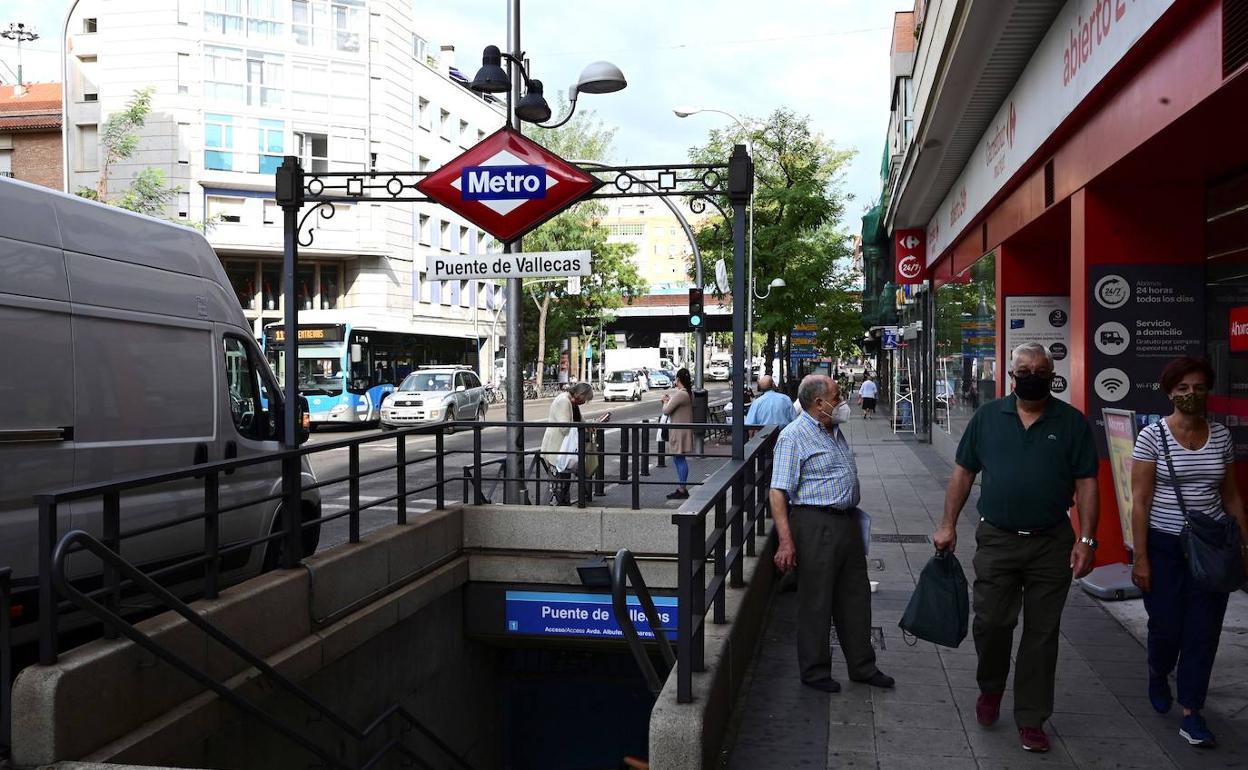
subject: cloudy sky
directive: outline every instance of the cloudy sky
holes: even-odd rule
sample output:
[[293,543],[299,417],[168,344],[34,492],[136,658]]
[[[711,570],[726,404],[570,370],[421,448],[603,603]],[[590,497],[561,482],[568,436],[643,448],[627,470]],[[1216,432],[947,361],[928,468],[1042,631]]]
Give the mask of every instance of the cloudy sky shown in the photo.
[[[604,122],[618,126],[614,161],[622,163],[658,163],[685,160],[689,147],[702,141],[710,128],[726,125],[730,119],[709,113],[678,120],[670,110],[679,105],[714,107],[745,117],[762,117],[782,105],[810,115],[815,127],[840,146],[858,150],[846,187],[856,197],[847,210],[854,220],[879,193],[878,172],[888,119],[888,51],[893,12],[913,7],[913,0],[525,0],[522,4],[522,44],[532,62],[533,76],[545,81],[548,99],[574,81],[583,65],[596,59],[608,59],[622,68],[630,84],[623,93],[582,97],[582,107],[593,108]],[[470,77],[478,65],[481,48],[490,43],[506,48],[506,0],[414,0],[421,34],[435,45],[455,45],[458,67]],[[68,0],[0,0],[0,28],[19,20],[35,28],[43,37],[23,48],[26,80],[58,80],[57,41]],[[10,83],[18,61],[13,43],[0,39],[0,77]]]

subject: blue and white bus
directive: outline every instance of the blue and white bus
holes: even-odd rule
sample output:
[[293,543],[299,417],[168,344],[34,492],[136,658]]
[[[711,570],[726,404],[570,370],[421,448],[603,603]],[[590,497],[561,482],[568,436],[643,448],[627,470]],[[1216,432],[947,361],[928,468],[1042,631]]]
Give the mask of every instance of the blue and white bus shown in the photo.
[[[376,425],[379,421],[382,400],[417,366],[434,364],[464,364],[476,368],[478,363],[477,341],[471,338],[438,337],[356,326],[345,323],[300,324],[298,332],[299,393],[307,398],[312,429],[324,425]],[[280,382],[285,382],[285,331],[280,323],[265,326],[262,346]]]

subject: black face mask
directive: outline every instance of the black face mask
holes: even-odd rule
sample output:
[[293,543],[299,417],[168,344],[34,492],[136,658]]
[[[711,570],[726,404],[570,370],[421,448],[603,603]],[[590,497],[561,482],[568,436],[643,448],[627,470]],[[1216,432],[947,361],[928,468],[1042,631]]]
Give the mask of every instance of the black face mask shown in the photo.
[[1029,401],[1042,401],[1050,395],[1050,377],[1045,375],[1030,373],[1022,376],[1015,376],[1015,392],[1019,398]]

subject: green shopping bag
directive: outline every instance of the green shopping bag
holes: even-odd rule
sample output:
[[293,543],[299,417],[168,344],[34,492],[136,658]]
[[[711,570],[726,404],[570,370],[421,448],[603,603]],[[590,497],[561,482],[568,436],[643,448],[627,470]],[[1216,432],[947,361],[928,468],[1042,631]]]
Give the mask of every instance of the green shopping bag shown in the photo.
[[959,561],[951,551],[938,551],[924,567],[899,625],[903,631],[913,636],[942,646],[957,647],[967,635],[969,623],[969,601],[967,580]]

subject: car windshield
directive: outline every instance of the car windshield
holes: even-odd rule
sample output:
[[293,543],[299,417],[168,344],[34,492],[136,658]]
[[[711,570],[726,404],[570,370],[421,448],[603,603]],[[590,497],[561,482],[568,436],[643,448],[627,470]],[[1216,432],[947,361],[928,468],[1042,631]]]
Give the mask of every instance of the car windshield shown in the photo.
[[403,381],[399,388],[400,391],[416,392],[451,391],[452,375],[448,373],[418,372],[410,375]]
[[611,374],[608,381],[612,383],[630,383],[636,381],[636,374],[633,372],[623,371],[619,371]]

